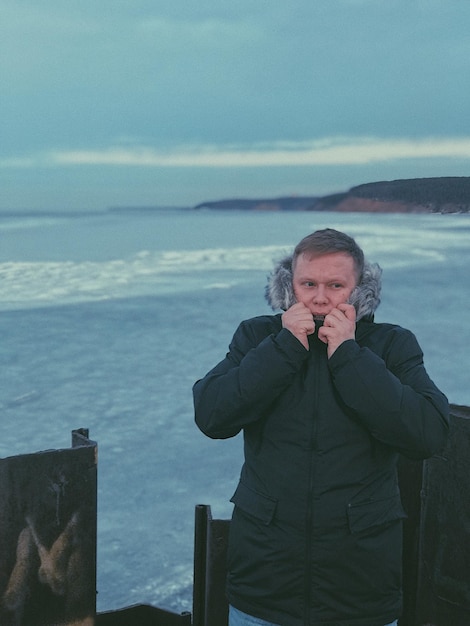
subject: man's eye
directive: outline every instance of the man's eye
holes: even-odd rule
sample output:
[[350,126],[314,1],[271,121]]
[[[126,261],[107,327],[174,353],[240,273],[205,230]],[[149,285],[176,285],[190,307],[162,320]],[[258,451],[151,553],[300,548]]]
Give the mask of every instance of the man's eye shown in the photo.
[[336,289],[340,289],[344,286],[342,284],[338,283],[333,283],[331,286],[332,288]]

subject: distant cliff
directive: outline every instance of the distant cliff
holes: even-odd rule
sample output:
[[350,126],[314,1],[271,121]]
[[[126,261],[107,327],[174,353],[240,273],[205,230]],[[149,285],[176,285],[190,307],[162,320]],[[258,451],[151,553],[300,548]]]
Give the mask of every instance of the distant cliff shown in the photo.
[[194,209],[205,209],[275,211],[330,211],[353,212],[414,213],[470,213],[470,177],[441,177],[439,178],[426,178],[386,181],[363,184],[352,188],[348,191],[320,197],[305,197],[297,196],[268,199],[230,199],[206,202],[197,205]]

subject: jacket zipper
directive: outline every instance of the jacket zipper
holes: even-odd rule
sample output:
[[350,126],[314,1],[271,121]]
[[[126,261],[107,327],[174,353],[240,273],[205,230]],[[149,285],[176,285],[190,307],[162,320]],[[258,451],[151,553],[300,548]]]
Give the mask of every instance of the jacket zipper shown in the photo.
[[[306,529],[306,556],[305,579],[304,598],[305,608],[304,613],[305,617],[304,626],[309,626],[311,621],[312,591],[312,556],[313,552],[312,539],[312,533],[314,513],[313,495],[314,493],[314,479],[317,459],[315,451],[316,447],[318,420],[319,388],[318,384],[320,368],[320,354],[316,353],[314,356],[314,361],[313,368],[314,372],[315,390],[313,406],[310,422],[310,433],[308,450],[309,456],[309,472],[308,481],[307,504]],[[314,349],[311,344],[310,350]]]

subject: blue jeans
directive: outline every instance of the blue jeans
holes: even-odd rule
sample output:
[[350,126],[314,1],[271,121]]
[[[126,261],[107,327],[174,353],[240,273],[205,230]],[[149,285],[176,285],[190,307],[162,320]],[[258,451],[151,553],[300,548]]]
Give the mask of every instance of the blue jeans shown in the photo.
[[[266,621],[246,614],[240,611],[231,605],[229,608],[229,626],[281,626],[281,625]],[[397,620],[385,626],[397,626]]]

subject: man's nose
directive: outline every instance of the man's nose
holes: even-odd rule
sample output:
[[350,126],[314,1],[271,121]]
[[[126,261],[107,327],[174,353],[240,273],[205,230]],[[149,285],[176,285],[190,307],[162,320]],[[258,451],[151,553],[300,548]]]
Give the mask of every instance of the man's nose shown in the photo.
[[314,302],[319,303],[326,303],[328,300],[326,290],[324,286],[320,285],[318,285],[316,291],[315,289]]

